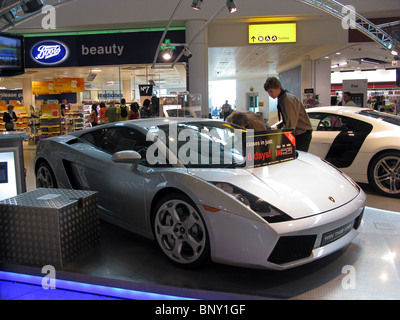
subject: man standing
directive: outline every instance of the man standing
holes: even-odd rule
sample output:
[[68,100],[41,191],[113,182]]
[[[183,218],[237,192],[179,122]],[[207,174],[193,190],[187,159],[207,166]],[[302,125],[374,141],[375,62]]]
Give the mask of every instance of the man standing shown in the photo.
[[294,95],[283,89],[279,80],[275,77],[268,77],[264,85],[264,88],[272,99],[278,98],[278,110],[279,120],[282,116],[283,124],[283,129],[292,129],[296,139],[296,149],[302,151],[308,151],[312,136],[312,128],[310,120],[301,102]]
[[229,105],[228,100],[226,100],[224,105],[223,105],[221,109],[221,114],[222,112],[224,121],[226,120],[228,116],[232,113],[232,108],[230,104]]
[[343,99],[345,103],[344,105],[347,106],[352,106],[356,107],[356,105],[354,101],[352,99],[352,94],[349,92],[344,92],[343,95]]
[[126,101],[123,97],[121,100],[121,104],[118,106],[116,111],[117,115],[117,120],[120,121],[124,121],[128,120],[128,115],[129,111],[127,106],[126,105]]
[[110,123],[113,122],[117,122],[117,115],[116,110],[115,103],[116,102],[112,101],[110,102],[110,106],[107,107],[105,111],[105,115],[108,119],[109,124]]

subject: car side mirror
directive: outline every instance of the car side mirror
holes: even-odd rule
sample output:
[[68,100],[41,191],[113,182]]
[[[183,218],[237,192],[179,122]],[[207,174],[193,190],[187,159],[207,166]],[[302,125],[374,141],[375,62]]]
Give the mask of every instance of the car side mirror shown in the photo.
[[121,151],[117,152],[112,155],[112,161],[118,163],[130,163],[133,165],[133,169],[136,169],[142,157],[141,156],[138,152],[130,150],[124,150],[126,151]]

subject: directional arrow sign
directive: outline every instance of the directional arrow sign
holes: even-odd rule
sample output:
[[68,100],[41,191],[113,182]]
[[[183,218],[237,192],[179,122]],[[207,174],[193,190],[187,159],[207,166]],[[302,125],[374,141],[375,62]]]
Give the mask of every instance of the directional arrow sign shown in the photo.
[[281,43],[296,42],[296,23],[278,23],[274,24],[257,24],[249,25],[249,36],[248,40],[250,44],[271,43]]

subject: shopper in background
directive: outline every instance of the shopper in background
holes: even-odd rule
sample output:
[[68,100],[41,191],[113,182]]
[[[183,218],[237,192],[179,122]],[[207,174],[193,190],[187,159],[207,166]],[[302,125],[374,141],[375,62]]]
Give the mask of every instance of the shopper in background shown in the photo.
[[109,107],[107,107],[105,111],[105,115],[107,118],[109,123],[115,122],[119,121],[117,119],[117,112],[116,114],[117,107],[115,107],[115,102],[113,101],[111,101]]
[[108,122],[108,119],[105,113],[106,111],[106,106],[104,102],[102,102],[100,103],[99,116],[100,124],[103,124]]
[[117,120],[119,121],[123,121],[128,120],[128,116],[129,110],[127,105],[126,107],[126,101],[123,97],[121,100],[121,104],[120,104],[116,111],[117,115]]
[[30,106],[30,117],[33,118],[39,118],[39,117],[36,112],[33,106],[31,104]]
[[5,127],[6,131],[15,131],[15,124],[17,120],[17,117],[15,112],[14,111],[14,107],[13,105],[9,105],[7,106],[7,110],[3,115],[3,120],[5,123]]
[[280,81],[275,77],[269,77],[264,84],[264,88],[271,98],[278,98],[278,112],[279,120],[283,120],[283,129],[292,129],[296,139],[296,149],[302,151],[308,151],[312,136],[312,128],[310,120],[301,101],[292,94],[282,88]]
[[98,117],[97,104],[92,104],[92,110],[88,118],[88,120],[92,127],[97,126],[98,124]]
[[226,120],[228,116],[232,113],[232,108],[230,104],[229,105],[228,100],[226,100],[221,109],[221,112],[223,116],[224,121]]
[[140,117],[139,106],[137,102],[132,102],[130,106],[130,110],[128,115],[128,119],[130,120],[139,119]]
[[348,106],[353,106],[355,107],[356,105],[354,101],[352,99],[352,95],[349,91],[343,93],[343,101],[346,103],[343,105]]
[[140,111],[141,118],[144,118],[151,117],[152,113],[151,112],[150,105],[150,101],[149,99],[145,99],[143,103],[143,105]]

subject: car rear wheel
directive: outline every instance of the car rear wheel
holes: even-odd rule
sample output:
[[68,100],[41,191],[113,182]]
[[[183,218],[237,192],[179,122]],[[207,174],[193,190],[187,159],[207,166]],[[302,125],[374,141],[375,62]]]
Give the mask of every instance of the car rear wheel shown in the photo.
[[156,206],[153,216],[153,231],[158,245],[164,254],[174,263],[184,267],[190,268],[197,267],[205,263],[209,260],[210,253],[208,236],[205,224],[200,214],[191,200],[187,196],[177,193],[163,197]]
[[373,160],[369,169],[369,180],[373,187],[378,191],[388,196],[400,197],[400,152],[394,151],[383,153]]
[[41,163],[40,163],[38,168],[36,172],[36,187],[39,188],[57,188],[57,184],[54,173],[50,167],[47,162],[43,162]]

